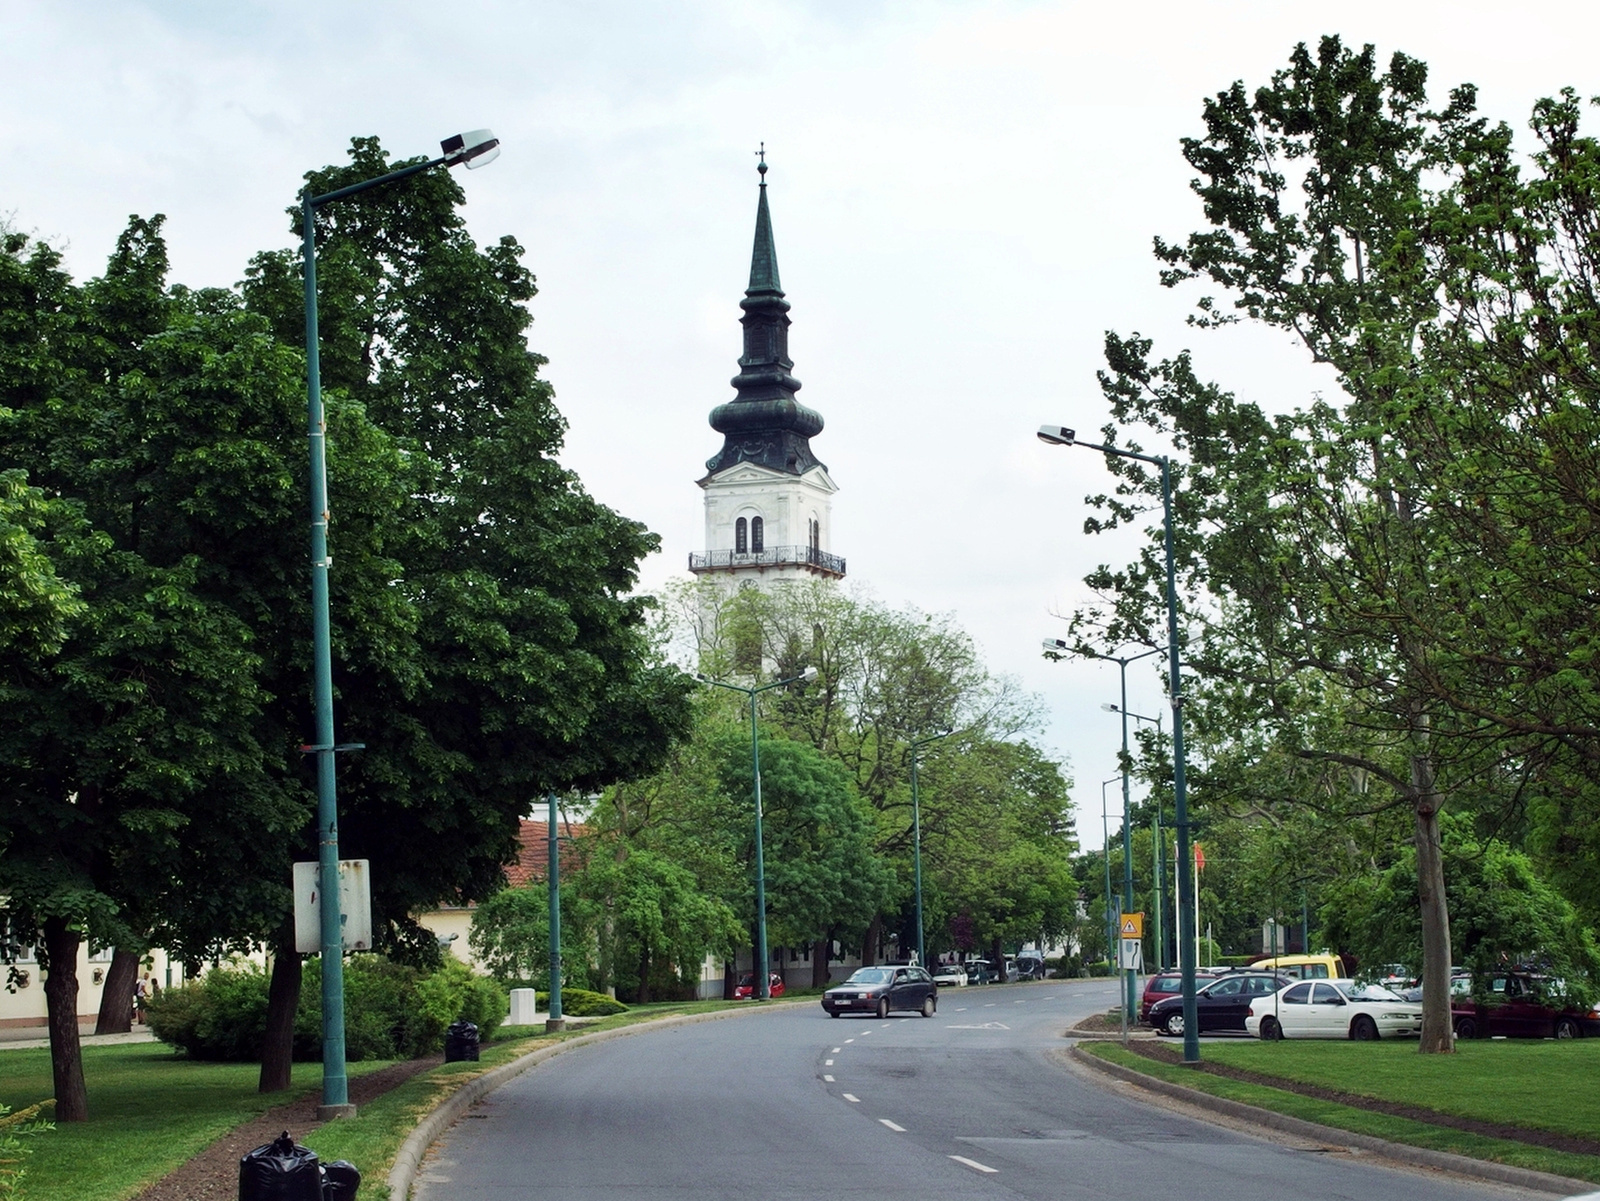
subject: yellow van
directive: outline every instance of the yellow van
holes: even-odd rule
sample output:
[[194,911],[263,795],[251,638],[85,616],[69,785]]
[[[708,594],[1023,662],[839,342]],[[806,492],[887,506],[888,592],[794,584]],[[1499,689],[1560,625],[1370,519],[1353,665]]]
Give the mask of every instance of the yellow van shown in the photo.
[[1345,967],[1339,956],[1326,952],[1310,955],[1285,955],[1258,959],[1250,965],[1252,969],[1276,970],[1284,975],[1300,979],[1343,979],[1348,977]]

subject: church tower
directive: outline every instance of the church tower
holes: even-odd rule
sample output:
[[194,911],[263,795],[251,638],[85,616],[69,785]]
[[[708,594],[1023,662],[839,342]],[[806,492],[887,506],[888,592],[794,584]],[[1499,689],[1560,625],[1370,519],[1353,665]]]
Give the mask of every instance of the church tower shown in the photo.
[[810,447],[810,440],[824,429],[821,415],[794,399],[799,387],[788,352],[789,305],[781,289],[762,157],[750,280],[742,302],[743,352],[738,361],[741,372],[731,380],[737,396],[710,412],[710,425],[725,438],[721,451],[707,463],[707,474],[697,481],[705,494],[705,555],[689,555],[689,571],[735,588],[748,581],[762,585],[811,577],[838,579],[845,575],[845,559],[829,552],[831,498],[838,489]]

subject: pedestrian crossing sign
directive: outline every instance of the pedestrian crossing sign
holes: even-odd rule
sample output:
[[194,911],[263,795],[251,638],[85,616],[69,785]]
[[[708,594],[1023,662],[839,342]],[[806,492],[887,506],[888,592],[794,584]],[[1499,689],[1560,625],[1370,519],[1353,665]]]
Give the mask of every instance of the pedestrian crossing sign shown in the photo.
[[1120,919],[1120,937],[1124,939],[1143,939],[1143,912],[1137,913],[1124,913]]

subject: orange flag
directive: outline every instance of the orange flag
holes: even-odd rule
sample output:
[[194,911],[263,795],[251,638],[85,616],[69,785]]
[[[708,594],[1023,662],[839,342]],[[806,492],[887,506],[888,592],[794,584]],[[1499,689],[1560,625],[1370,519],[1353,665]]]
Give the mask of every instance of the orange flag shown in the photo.
[[1195,866],[1197,871],[1203,871],[1206,864],[1205,857],[1201,845],[1197,841],[1194,845],[1194,854]]

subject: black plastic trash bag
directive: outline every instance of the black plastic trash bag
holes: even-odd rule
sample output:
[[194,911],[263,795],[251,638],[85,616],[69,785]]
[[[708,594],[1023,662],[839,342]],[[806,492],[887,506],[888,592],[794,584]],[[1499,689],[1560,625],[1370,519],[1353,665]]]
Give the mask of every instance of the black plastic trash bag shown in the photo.
[[346,1161],[340,1160],[323,1166],[322,1201],[354,1201],[361,1181],[361,1175],[358,1169]]
[[448,1027],[445,1037],[445,1062],[469,1061],[479,1061],[479,1028],[471,1021],[459,1020]]
[[323,1191],[320,1166],[315,1152],[294,1142],[286,1130],[277,1140],[245,1154],[240,1161],[238,1201],[322,1201]]

